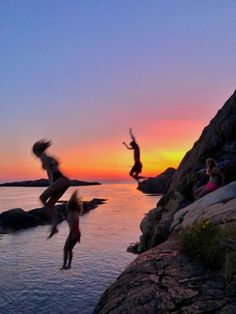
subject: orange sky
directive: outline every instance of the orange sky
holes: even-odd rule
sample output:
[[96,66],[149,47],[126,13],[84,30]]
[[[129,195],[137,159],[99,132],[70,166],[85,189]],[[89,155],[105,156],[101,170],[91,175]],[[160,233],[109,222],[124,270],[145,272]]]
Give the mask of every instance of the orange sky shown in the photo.
[[[50,148],[48,153],[57,156],[61,161],[61,170],[71,178],[94,181],[119,180],[129,180],[130,178],[128,174],[133,164],[133,151],[127,149],[122,145],[122,141],[130,142],[128,131],[125,133],[122,129],[122,134],[118,136],[110,134],[94,142],[85,142],[83,145],[76,147],[72,141],[68,140],[62,148],[58,142]],[[141,160],[143,164],[143,176],[154,176],[162,172],[168,167],[177,167],[186,152],[191,148],[193,144],[199,137],[204,126],[204,121],[185,121],[163,120],[154,125],[147,126],[141,135],[138,127],[135,133],[136,139],[141,149]],[[12,155],[7,157],[4,162],[4,168],[1,172],[1,181],[8,180],[36,179],[47,176],[41,167],[39,160],[33,156],[30,152],[31,147],[24,148],[19,145],[18,150],[18,155]],[[62,149],[66,147],[66,150]]]
[[61,1],[59,5],[52,1],[32,1],[21,2],[1,1],[1,13],[0,26],[1,32],[0,67],[1,71],[0,82],[1,91],[0,108],[1,129],[0,134],[0,182],[16,180],[35,179],[47,176],[39,162],[31,153],[33,143],[45,137],[52,140],[53,144],[49,151],[60,159],[62,169],[69,177],[84,180],[100,181],[109,180],[131,180],[128,174],[133,164],[132,151],[128,150],[122,145],[122,141],[130,142],[128,129],[132,127],[141,151],[141,158],[144,176],[155,176],[170,166],[177,167],[183,156],[193,145],[205,127],[234,91],[236,72],[235,59],[236,49],[235,40],[236,36],[235,1],[226,1],[220,5],[212,5],[211,1],[192,1],[191,6],[185,1],[93,1]]

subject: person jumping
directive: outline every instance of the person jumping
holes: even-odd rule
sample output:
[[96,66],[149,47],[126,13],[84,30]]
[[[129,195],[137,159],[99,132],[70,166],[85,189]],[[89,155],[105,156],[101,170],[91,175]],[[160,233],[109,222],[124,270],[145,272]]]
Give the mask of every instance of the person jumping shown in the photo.
[[46,207],[47,213],[50,218],[52,224],[51,231],[48,238],[51,238],[54,234],[58,232],[57,226],[58,222],[57,215],[55,208],[56,203],[70,186],[70,180],[65,176],[62,173],[59,169],[59,161],[55,158],[47,154],[46,151],[52,144],[52,142],[46,139],[41,139],[43,140],[38,141],[33,145],[32,150],[35,155],[40,159],[42,164],[42,168],[47,171],[49,182],[49,186],[39,197],[44,206]]
[[127,149],[132,150],[134,150],[134,164],[132,168],[129,173],[131,177],[132,177],[139,183],[141,178],[146,178],[138,175],[142,172],[142,164],[140,160],[140,150],[139,145],[138,145],[132,132],[132,128],[130,128],[129,131],[130,136],[132,140],[130,143],[130,146],[128,146],[124,141],[123,143]]
[[81,234],[79,226],[79,216],[82,212],[83,211],[83,207],[81,199],[77,197],[77,191],[75,191],[72,195],[70,199],[67,204],[67,220],[69,227],[69,234],[66,240],[64,247],[64,252],[63,265],[60,270],[67,269],[71,268],[71,264],[73,256],[73,252],[72,251],[77,242],[79,243],[80,242]]

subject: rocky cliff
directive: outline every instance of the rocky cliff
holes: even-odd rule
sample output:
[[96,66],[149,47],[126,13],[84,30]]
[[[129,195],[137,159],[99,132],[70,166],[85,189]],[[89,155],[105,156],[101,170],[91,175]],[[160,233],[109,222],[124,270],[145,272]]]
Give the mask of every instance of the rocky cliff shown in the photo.
[[157,176],[152,178],[149,178],[140,182],[137,189],[145,193],[154,194],[163,194],[167,191],[172,178],[176,170],[174,168],[168,167],[164,172]]
[[[175,214],[171,228],[171,235],[165,242],[151,249],[137,257],[107,290],[103,294],[94,310],[94,314],[120,314],[124,313],[135,314],[178,313],[187,314],[210,313],[236,313],[236,223],[236,181],[205,196],[201,199],[182,209]],[[207,253],[207,258],[210,259],[210,252],[216,255],[213,261],[224,256],[224,266],[214,271],[208,269],[198,257],[194,257],[184,252],[180,240],[180,232],[205,218],[211,220],[215,224],[227,230],[234,224],[230,237],[212,252],[212,236],[207,229],[207,237],[204,242]],[[203,232],[207,228],[203,225]]]
[[155,208],[151,210],[144,218],[140,226],[142,233],[140,240],[140,244],[138,248],[139,252],[147,250],[164,241],[168,238],[175,213],[180,209],[190,204],[193,200],[193,191],[198,187],[206,183],[208,179],[205,173],[205,162],[207,158],[214,158],[218,163],[225,177],[225,185],[236,180],[236,91],[226,102],[209,124],[203,131],[198,141],[194,144],[192,149],[185,155],[178,168],[172,178],[167,192],[160,200]]
[[134,314],[165,314],[169,313],[178,314],[220,313],[223,314],[236,313],[236,280],[226,285],[224,281],[224,277],[221,272],[209,272],[196,260],[182,253],[177,241],[173,240],[169,240],[164,243],[140,255],[117,279],[103,294],[96,307],[93,314],[121,314],[125,313]]
[[[236,91],[211,121],[191,150],[186,154],[172,178],[167,192],[158,203],[143,219],[140,225],[142,236],[140,237],[139,252],[146,251],[138,256],[107,290],[102,295],[95,309],[93,314],[150,313],[184,313],[188,314],[209,313],[236,313],[236,174]],[[216,159],[225,175],[225,186],[193,202],[193,190],[206,182],[207,178],[205,174],[205,160],[210,157]],[[186,232],[189,243],[188,247],[202,245],[206,260],[215,266],[214,270],[209,270],[208,266],[201,257],[204,253],[198,250],[196,256],[185,250],[181,239]],[[218,257],[222,262],[220,267],[214,264]],[[200,237],[196,232],[196,225],[202,233]],[[228,237],[222,236],[227,231],[232,230]],[[212,235],[217,231],[217,237]],[[192,238],[188,236],[192,231]]]

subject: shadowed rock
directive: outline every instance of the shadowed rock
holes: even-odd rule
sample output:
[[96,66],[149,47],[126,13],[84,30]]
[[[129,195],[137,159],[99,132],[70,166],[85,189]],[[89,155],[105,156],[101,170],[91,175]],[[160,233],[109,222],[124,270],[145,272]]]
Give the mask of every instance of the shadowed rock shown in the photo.
[[[171,227],[172,234],[165,242],[138,256],[117,279],[103,294],[98,302],[93,314],[100,314],[145,313],[149,314],[162,313],[184,313],[188,314],[197,313],[236,313],[236,301],[235,297],[236,289],[236,272],[230,272],[230,267],[226,270],[226,265],[217,271],[209,271],[197,258],[186,255],[181,248],[179,241],[179,231],[200,221],[201,219],[206,218],[218,225],[226,225],[226,231],[228,226],[236,221],[236,181],[207,195],[188,206],[180,210],[175,214],[173,223]],[[159,209],[154,207],[143,220],[140,227],[144,234],[149,234],[152,229],[152,222],[160,220],[161,216]],[[221,238],[222,254],[225,250],[230,255],[233,251],[236,258],[235,243],[234,239],[229,238]]]
[[198,261],[183,254],[180,249],[178,241],[174,239],[170,239],[161,245],[150,250],[137,257],[107,290],[103,294],[98,302],[93,314],[121,314],[126,313],[133,314],[144,313],[148,314],[165,313],[181,313],[185,314],[212,313],[235,313],[236,307],[236,284],[235,280],[225,286],[224,278],[220,272],[209,273]]
[[215,158],[225,176],[225,185],[236,180],[236,90],[234,93],[224,105],[217,113],[210,123],[203,131],[199,139],[194,145],[192,149],[185,155],[178,168],[172,178],[167,192],[160,200],[157,205],[156,210],[152,210],[147,216],[152,215],[151,212],[155,211],[158,212],[158,219],[144,217],[144,220],[148,221],[149,228],[144,228],[144,231],[140,238],[139,252],[141,252],[160,244],[168,238],[175,214],[181,209],[193,202],[193,193],[196,188],[206,183],[209,178],[206,174],[205,164],[206,158]]
[[[38,225],[42,225],[49,224],[50,220],[46,212],[45,206],[40,208],[33,209],[29,211],[25,211],[19,208],[11,209],[0,214],[0,233],[6,233],[21,229],[38,226]],[[105,203],[104,202],[107,200],[103,199],[94,198],[93,200],[89,201],[83,201],[83,215],[94,209],[98,206]],[[59,222],[62,222],[66,217],[66,202],[62,201],[60,205],[56,205],[56,210]]]
[[145,193],[154,194],[163,194],[167,191],[169,184],[171,181],[172,177],[174,174],[176,170],[175,169],[170,167],[171,168],[167,168],[164,172],[157,176],[153,178],[149,178],[140,182],[137,189]]
[[[22,181],[14,182],[9,182],[0,184],[0,186],[15,187],[44,187],[49,186],[49,180],[47,179],[42,179],[44,178],[37,180]],[[99,185],[102,183],[96,182],[89,182],[76,180],[74,179],[75,180],[70,180],[71,184],[71,186],[84,186],[95,185]]]
[[[138,256],[107,290],[102,295],[95,309],[93,314],[120,314],[127,313],[131,314],[144,313],[150,314],[163,313],[181,313],[185,314],[212,313],[236,313],[236,276],[235,272],[230,273],[230,281],[226,282],[224,266],[221,270],[209,272],[198,259],[184,254],[181,250],[179,242],[179,231],[199,221],[203,218],[207,218],[216,224],[228,226],[236,220],[236,91],[205,129],[199,139],[185,156],[173,176],[167,192],[160,200],[155,208],[151,209],[141,222],[140,227],[142,233],[137,250],[146,252]],[[193,202],[193,192],[195,188],[206,183],[208,179],[205,173],[205,160],[211,157],[216,159],[226,177],[225,186]],[[224,244],[223,250],[235,251],[235,241],[229,239]]]

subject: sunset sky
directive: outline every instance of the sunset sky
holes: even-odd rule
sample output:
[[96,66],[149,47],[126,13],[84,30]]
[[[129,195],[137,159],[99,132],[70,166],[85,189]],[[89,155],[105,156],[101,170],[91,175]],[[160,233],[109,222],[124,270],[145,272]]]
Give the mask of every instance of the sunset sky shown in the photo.
[[181,159],[199,137],[203,129],[234,91],[236,86],[236,0],[221,1],[213,0],[201,1],[193,0],[127,0],[93,1],[78,0],[64,1],[0,0],[0,147],[1,152],[0,175],[0,182],[16,180],[37,179],[46,176],[39,162],[31,153],[31,148],[34,142],[44,137],[51,139],[54,143],[49,152],[61,159],[61,168],[71,178],[104,182],[110,180],[130,180],[128,173],[133,163],[132,151],[126,150],[121,141],[131,142],[128,131],[131,126],[141,149],[141,158],[143,165],[143,175],[155,176],[170,166],[177,167]]

